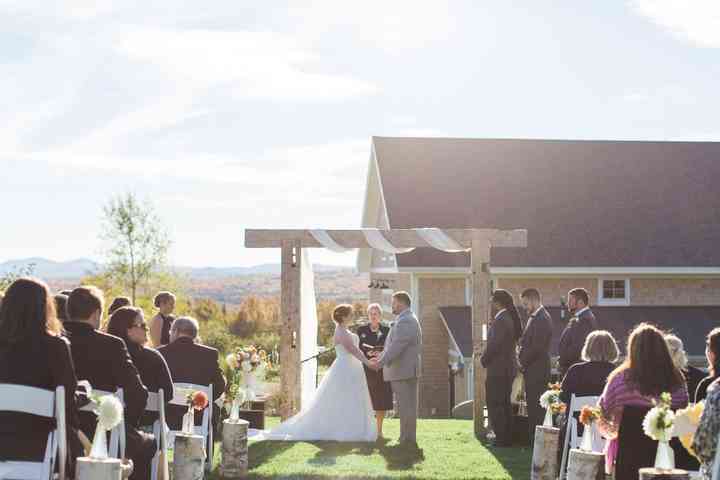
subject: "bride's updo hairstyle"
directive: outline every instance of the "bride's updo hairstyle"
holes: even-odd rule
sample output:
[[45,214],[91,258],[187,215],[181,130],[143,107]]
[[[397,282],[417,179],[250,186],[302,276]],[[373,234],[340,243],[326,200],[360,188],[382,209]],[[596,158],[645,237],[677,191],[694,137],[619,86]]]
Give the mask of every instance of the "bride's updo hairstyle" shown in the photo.
[[352,314],[353,310],[352,306],[348,304],[340,304],[334,308],[332,316],[333,320],[339,325],[342,325],[345,319]]

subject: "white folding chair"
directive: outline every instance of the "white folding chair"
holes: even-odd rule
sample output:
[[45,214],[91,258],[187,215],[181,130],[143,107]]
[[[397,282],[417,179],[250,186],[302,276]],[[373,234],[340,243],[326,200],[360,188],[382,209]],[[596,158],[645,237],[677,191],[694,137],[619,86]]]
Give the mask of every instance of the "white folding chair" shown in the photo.
[[[567,422],[560,471],[560,480],[566,479],[566,469],[570,449],[578,448],[582,439],[578,436],[578,427],[579,421],[575,418],[575,414],[580,412],[584,406],[596,406],[599,400],[599,396],[585,396],[577,397],[572,394],[569,408],[567,410]],[[602,451],[605,441],[595,429],[592,440],[594,451]]]
[[[203,412],[202,425],[194,427],[195,433],[204,437],[206,446],[207,457],[205,467],[208,472],[212,471],[213,453],[213,429],[211,424],[212,420],[213,400],[213,391],[212,384],[208,385],[201,385],[186,383],[174,383],[174,394],[173,399],[169,402],[170,404],[183,406],[187,408],[187,394],[197,391],[202,391],[208,396],[208,406]],[[179,432],[171,430],[168,439],[170,445],[174,446],[174,435]]]
[[63,386],[59,386],[53,391],[28,386],[9,384],[0,384],[0,411],[6,411],[31,414],[47,418],[54,418],[57,428],[49,433],[47,439],[44,458],[42,462],[11,461],[0,461],[0,478],[11,478],[21,480],[49,480],[53,478],[56,462],[58,462],[59,480],[65,480],[65,475],[67,452],[67,442],[65,418],[65,391]]
[[[120,423],[110,431],[110,440],[108,446],[108,453],[110,457],[123,459],[125,455],[126,436],[125,431],[125,420],[123,415]],[[110,395],[115,397],[124,405],[124,396],[122,387],[115,392],[110,392],[94,389],[93,390],[93,395],[102,396]],[[92,412],[95,406],[91,403],[80,408],[79,411]],[[88,439],[91,441],[94,439]]]
[[155,455],[152,462],[152,474],[151,479],[156,480],[158,476],[159,461],[161,452],[163,452],[167,455],[168,450],[167,445],[165,410],[165,398],[163,389],[159,389],[157,393],[153,392],[149,392],[145,410],[147,412],[158,412],[158,418],[153,425],[153,433],[158,443],[158,450]]

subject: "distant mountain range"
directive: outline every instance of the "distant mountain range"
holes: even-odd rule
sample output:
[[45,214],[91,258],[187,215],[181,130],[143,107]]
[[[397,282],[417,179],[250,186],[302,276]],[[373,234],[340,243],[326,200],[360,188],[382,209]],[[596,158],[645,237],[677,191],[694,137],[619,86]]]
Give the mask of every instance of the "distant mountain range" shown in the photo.
[[[33,266],[33,275],[45,279],[73,279],[97,272],[101,269],[102,265],[92,260],[83,258],[64,262],[59,262],[39,257],[11,260],[0,263],[0,275],[17,271],[31,265]],[[233,277],[259,275],[280,275],[280,264],[261,264],[256,266],[246,267],[186,267],[180,266],[174,267],[176,271],[195,279],[209,279],[225,277]],[[350,271],[354,268],[348,266],[326,265],[314,265],[313,269],[317,272]]]

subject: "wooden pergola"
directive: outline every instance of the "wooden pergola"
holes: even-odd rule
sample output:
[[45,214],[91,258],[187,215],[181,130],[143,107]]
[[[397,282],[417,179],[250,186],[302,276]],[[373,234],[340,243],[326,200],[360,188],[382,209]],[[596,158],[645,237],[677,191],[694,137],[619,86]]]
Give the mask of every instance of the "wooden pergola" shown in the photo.
[[[286,418],[297,412],[300,406],[300,371],[301,365],[300,306],[301,265],[300,256],[303,248],[324,248],[310,230],[270,229],[247,229],[245,233],[245,247],[250,248],[281,248],[281,308],[282,330],[280,343],[282,404],[281,415]],[[444,233],[464,249],[468,249],[471,255],[473,356],[474,374],[474,426],[476,437],[481,438],[485,432],[485,371],[480,362],[481,355],[484,350],[486,340],[483,336],[489,317],[491,248],[506,247],[518,247],[523,248],[527,246],[527,230],[471,229],[443,229]],[[397,248],[411,248],[428,247],[428,243],[419,233],[419,229],[390,229],[379,231],[388,242]],[[325,230],[335,243],[346,248],[374,248],[368,242],[365,231],[378,229],[355,229],[351,230]]]

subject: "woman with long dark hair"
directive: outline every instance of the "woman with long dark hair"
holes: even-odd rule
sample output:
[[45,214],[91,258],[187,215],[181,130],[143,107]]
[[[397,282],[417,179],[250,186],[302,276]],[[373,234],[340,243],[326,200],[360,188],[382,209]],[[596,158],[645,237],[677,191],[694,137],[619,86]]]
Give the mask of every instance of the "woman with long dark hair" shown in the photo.
[[[610,440],[606,445],[606,465],[608,472],[616,468],[616,479],[621,480],[638,478],[638,468],[652,466],[655,448],[648,449],[644,442],[650,439],[642,434],[641,425],[645,412],[653,406],[653,401],[658,399],[662,393],[667,392],[672,395],[672,409],[684,408],[688,403],[688,396],[685,378],[673,361],[663,332],[653,325],[640,323],[631,333],[628,340],[627,355],[625,361],[611,373],[599,402],[604,418],[599,424],[601,432]],[[630,444],[625,444],[619,449],[619,437],[625,437]],[[649,460],[640,455],[648,450],[652,456]],[[629,411],[633,419],[623,423]],[[627,432],[634,432],[638,434],[631,438]]]
[[[30,278],[20,278],[12,283],[5,293],[0,312],[0,383],[23,385],[54,391],[59,385],[65,388],[65,404],[67,428],[69,472],[72,472],[73,462],[79,451],[75,418],[76,411],[75,394],[77,383],[68,341],[60,336],[62,327],[56,316],[54,299],[45,284],[38,280]],[[55,427],[53,420],[26,414],[11,412],[0,412],[0,460],[43,461],[48,433]]]
[[709,385],[720,377],[720,328],[715,328],[708,333],[706,343],[706,357],[708,364],[708,369],[709,375],[699,382],[695,392],[689,392],[691,397],[696,402],[704,401],[706,397]]
[[[157,392],[159,388],[163,389],[166,402],[170,401],[173,397],[173,383],[169,369],[162,355],[154,349],[146,346],[148,329],[143,312],[140,308],[129,306],[123,306],[114,311],[109,320],[107,327],[107,332],[124,340],[132,360],[138,371],[141,380],[149,392]],[[146,412],[141,419],[141,425],[151,425],[157,418],[157,414],[151,414]]]
[[483,367],[487,369],[486,378],[487,405],[490,422],[495,435],[495,446],[502,447],[512,446],[512,408],[510,399],[513,381],[516,375],[516,351],[517,343],[522,333],[522,324],[511,294],[505,290],[498,289],[493,292],[491,299],[495,318],[490,324],[488,331],[486,348],[482,355],[481,360]]

